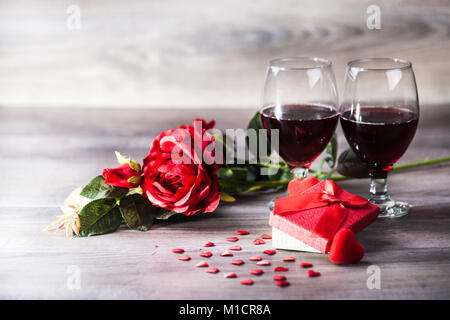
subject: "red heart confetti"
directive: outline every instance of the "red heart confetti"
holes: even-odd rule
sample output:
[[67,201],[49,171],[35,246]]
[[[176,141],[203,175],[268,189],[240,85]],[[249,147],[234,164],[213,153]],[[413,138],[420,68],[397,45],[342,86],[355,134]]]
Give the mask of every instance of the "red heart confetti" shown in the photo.
[[254,275],[260,275],[264,273],[264,271],[260,269],[252,269],[254,270],[250,270],[250,273]]
[[224,278],[236,278],[237,276],[237,274],[233,272],[230,272],[226,274],[225,273]]
[[229,251],[225,251],[221,253],[220,252],[220,256],[233,256],[233,253]]
[[282,266],[278,266],[274,268],[274,271],[277,272],[283,272],[288,271],[288,268]]
[[276,250],[265,250],[264,253],[270,255],[274,255],[276,252]]
[[308,274],[309,277],[316,277],[321,275],[321,274],[320,272],[316,272],[312,270],[308,270],[307,274]]
[[253,256],[248,259],[251,261],[258,261],[262,260],[261,256]]
[[238,235],[247,235],[251,233],[249,231],[239,230],[237,232]]
[[245,263],[243,260],[234,260],[230,262],[234,265],[241,265]]
[[247,280],[242,280],[239,282],[243,285],[252,285],[254,283],[252,279],[245,279]]
[[300,265],[302,268],[308,268],[313,267],[313,264],[304,262],[301,262]]
[[202,261],[198,263],[197,262],[196,267],[207,267],[209,266],[207,262],[203,261]]
[[236,245],[231,247],[230,246],[229,250],[238,251],[242,250],[242,247],[238,245]]
[[273,280],[278,281],[282,281],[286,280],[286,277],[283,275],[274,275],[272,276]]
[[186,250],[179,248],[175,249],[173,249],[172,252],[175,253],[182,253]]
[[262,234],[261,237],[263,239],[272,239],[272,236],[267,234]]
[[219,269],[217,268],[210,268],[206,269],[206,272],[209,273],[215,273],[219,272]]
[[276,284],[281,287],[285,287],[290,285],[291,284],[287,281],[276,281]]
[[178,257],[178,260],[184,261],[188,261],[192,258],[190,256],[186,255],[187,256],[182,256]]
[[267,243],[263,240],[259,239],[255,239],[253,242],[253,244],[258,245],[264,244]]
[[267,260],[260,260],[262,261],[258,261],[257,264],[258,265],[262,266],[266,266],[271,264],[271,262]]
[[286,262],[291,262],[295,261],[295,257],[291,256],[286,256],[288,257],[283,257],[283,258],[282,260]]
[[213,255],[212,252],[211,252],[207,251],[209,252],[201,252],[199,255],[202,257],[211,257]]
[[239,238],[235,237],[229,237],[225,239],[230,242],[235,242],[239,240]]
[[204,244],[203,247],[211,247],[216,245],[212,242],[208,242]]

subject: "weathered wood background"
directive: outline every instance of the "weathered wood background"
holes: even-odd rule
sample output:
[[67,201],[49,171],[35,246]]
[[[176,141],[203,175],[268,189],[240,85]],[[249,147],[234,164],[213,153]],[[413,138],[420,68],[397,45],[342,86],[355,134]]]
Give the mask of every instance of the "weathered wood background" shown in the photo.
[[[237,203],[222,206],[209,216],[157,226],[146,233],[123,230],[113,234],[85,239],[65,238],[62,233],[45,234],[40,230],[60,212],[59,207],[68,193],[99,173],[102,168],[115,165],[114,149],[141,160],[146,154],[151,141],[160,131],[189,122],[195,117],[214,118],[221,129],[244,127],[258,106],[267,60],[283,56],[319,56],[333,59],[339,87],[346,61],[360,57],[395,56],[412,60],[416,72],[422,109],[418,133],[401,162],[449,156],[450,87],[450,1],[375,1],[381,8],[382,30],[367,30],[366,9],[373,1],[333,1],[329,0],[295,1],[185,1],[3,0],[0,8],[0,298],[110,299],[121,298],[186,299],[305,299],[318,298],[341,299],[407,298],[416,299],[450,298],[450,187],[449,166],[444,164],[394,174],[389,180],[393,197],[411,202],[415,206],[409,216],[396,220],[380,220],[358,235],[367,252],[363,262],[354,266],[335,266],[323,255],[281,252],[270,258],[273,263],[251,288],[238,285],[254,265],[250,263],[235,268],[216,254],[230,246],[224,239],[239,229],[248,229],[253,234],[239,240],[245,251],[235,254],[244,260],[270,246],[257,247],[250,243],[255,236],[269,232],[267,202],[277,194],[249,195]],[[283,289],[275,286],[271,278],[274,265],[283,264],[281,257],[288,254],[313,263],[323,277],[310,280],[295,262],[287,276],[293,285]],[[218,242],[209,264],[222,268],[221,274],[211,275],[193,266],[204,241]],[[70,31],[66,25],[68,5],[77,4],[81,10],[81,29]],[[381,290],[369,290],[366,285],[370,264],[381,267]],[[342,181],[343,187],[356,194],[367,196],[368,180]],[[71,265],[79,266],[81,273],[80,290],[71,290],[67,283]],[[178,261],[170,249],[183,246],[194,259],[186,263]],[[237,269],[240,279],[223,279],[223,273]],[[340,150],[347,146],[340,133]],[[171,108],[186,108],[182,113]],[[150,111],[136,108],[153,107]],[[230,112],[229,108],[245,109]]]
[[[0,105],[10,106],[157,107],[215,107],[254,108],[258,105],[267,60],[284,56],[318,56],[333,59],[339,87],[342,83],[345,62],[355,58],[385,56],[409,59],[414,63],[421,101],[427,104],[447,104],[450,99],[450,64],[448,60],[450,45],[450,2],[446,0],[422,1],[361,0],[253,1],[232,0],[228,1],[175,0],[170,1],[120,0],[100,1],[90,0],[2,0],[0,4]],[[366,9],[372,3],[381,7],[381,30],[369,30],[366,25]],[[81,30],[67,29],[67,8],[75,3],[81,9]]]
[[[414,207],[410,215],[394,220],[379,220],[357,236],[367,251],[364,260],[356,266],[338,266],[330,262],[326,255],[279,250],[277,254],[267,258],[272,260],[272,266],[262,268],[267,272],[261,276],[250,276],[249,271],[257,266],[247,258],[270,248],[270,241],[264,246],[254,246],[251,241],[263,233],[269,233],[267,201],[284,193],[250,194],[231,204],[222,204],[214,213],[157,226],[144,233],[123,229],[111,234],[88,238],[66,238],[63,232],[45,233],[41,230],[61,212],[59,208],[67,194],[101,172],[102,168],[116,166],[113,151],[117,149],[139,161],[145,156],[153,137],[163,130],[191,121],[194,116],[217,119],[219,128],[244,127],[254,111],[244,110],[231,112],[227,109],[203,110],[190,108],[184,112],[168,112],[164,109],[140,110],[25,108],[0,108],[0,298],[19,299],[281,299],[450,299],[450,176],[448,163],[393,174],[388,181],[393,198],[410,202]],[[431,158],[448,156],[450,149],[450,107],[423,107],[416,138],[400,162],[418,161],[427,156]],[[224,238],[234,235],[237,229],[249,230],[251,235],[241,237],[238,243],[244,250],[236,253],[234,258],[246,260],[243,266],[231,266],[231,257],[221,257],[217,254],[232,246]],[[361,196],[368,195],[368,179],[340,181],[342,187]],[[276,264],[291,268],[287,274],[291,287],[278,288],[271,277]],[[366,269],[373,264],[381,268],[381,289],[368,289],[366,283],[369,276]],[[313,262],[315,270],[322,273],[322,277],[310,279],[298,265],[300,261]],[[212,241],[218,245],[210,249],[216,254],[209,259],[198,257],[203,242]],[[71,278],[71,265],[80,268],[81,286],[75,289],[67,285]],[[221,269],[220,273],[212,275],[194,265],[201,260],[208,260],[210,265]],[[170,250],[182,246],[193,259],[182,263]],[[242,287],[238,280],[253,277],[256,283],[251,287]],[[294,263],[282,262],[281,257],[293,254],[298,260]],[[223,275],[230,271],[238,272],[238,279],[224,279]],[[339,128],[339,145],[341,152],[347,145]]]

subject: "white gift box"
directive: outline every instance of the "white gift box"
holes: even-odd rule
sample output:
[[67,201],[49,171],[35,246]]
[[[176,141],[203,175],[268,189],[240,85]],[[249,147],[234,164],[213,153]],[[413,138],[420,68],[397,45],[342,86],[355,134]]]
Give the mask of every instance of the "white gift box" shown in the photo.
[[272,246],[277,249],[291,250],[308,252],[317,253],[321,253],[320,251],[287,234],[281,231],[276,228],[272,227]]

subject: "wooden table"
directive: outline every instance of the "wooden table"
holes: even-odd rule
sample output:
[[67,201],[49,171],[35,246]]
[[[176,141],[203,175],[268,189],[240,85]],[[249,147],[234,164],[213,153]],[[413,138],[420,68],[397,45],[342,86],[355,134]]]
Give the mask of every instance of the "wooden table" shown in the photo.
[[[241,266],[232,266],[228,258],[217,255],[231,245],[224,239],[239,229],[249,230],[251,235],[241,237],[239,243],[245,250],[235,253],[235,258],[246,259],[270,247],[270,241],[264,246],[254,246],[251,241],[262,233],[270,233],[266,203],[277,194],[251,194],[232,204],[224,204],[212,214],[156,226],[144,233],[124,229],[111,234],[88,238],[66,238],[63,232],[45,233],[41,231],[60,211],[59,207],[68,193],[101,172],[101,168],[115,166],[114,149],[141,160],[146,154],[153,137],[163,129],[172,128],[197,116],[217,119],[219,128],[244,127],[254,110],[117,110],[1,108],[0,113],[0,298],[17,299],[142,299],[388,299],[450,299],[450,179],[448,163],[393,174],[389,182],[390,190],[394,198],[408,201],[415,206],[408,216],[394,220],[379,220],[357,236],[366,249],[366,256],[360,264],[348,266],[336,266],[325,255],[282,251],[269,258],[273,263],[262,276],[253,276],[255,284],[249,287],[240,286],[239,279],[224,279],[223,274],[233,270],[239,274],[240,279],[249,277],[248,272],[254,265],[249,262]],[[423,107],[419,129],[413,142],[401,162],[406,162],[450,155],[450,107]],[[202,259],[198,255],[206,241],[215,241],[214,256],[205,260],[221,269],[220,274],[209,274],[194,265]],[[287,276],[292,285],[283,289],[275,286],[271,277],[274,265],[290,266]],[[368,180],[341,181],[341,186],[356,194],[368,195]],[[381,269],[381,289],[367,289],[368,269],[373,264]],[[310,279],[298,265],[299,261],[311,262],[323,276]],[[182,246],[194,258],[188,262],[178,261],[170,249]],[[81,278],[79,290],[68,285],[74,270],[79,270]],[[296,263],[281,262],[281,258],[287,254],[297,257]],[[340,134],[340,149],[347,146]]]

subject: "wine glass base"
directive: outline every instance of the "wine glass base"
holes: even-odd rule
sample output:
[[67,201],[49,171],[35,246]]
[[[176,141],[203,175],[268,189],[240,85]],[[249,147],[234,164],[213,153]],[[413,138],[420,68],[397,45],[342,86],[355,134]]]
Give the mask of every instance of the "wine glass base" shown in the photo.
[[379,218],[396,218],[401,217],[407,215],[410,211],[412,206],[405,202],[394,201],[390,201],[382,204],[378,204],[374,203],[376,205],[380,208]]
[[267,203],[267,205],[268,209],[272,212],[274,208],[275,202],[275,198],[271,200]]

